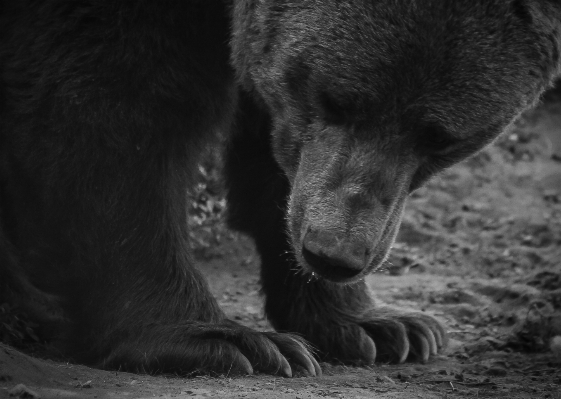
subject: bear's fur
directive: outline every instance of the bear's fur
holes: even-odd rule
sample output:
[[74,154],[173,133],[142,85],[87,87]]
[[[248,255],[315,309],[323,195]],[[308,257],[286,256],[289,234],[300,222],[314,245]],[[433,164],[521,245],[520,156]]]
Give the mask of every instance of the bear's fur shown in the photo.
[[[433,320],[421,314],[405,315],[375,308],[362,278],[384,260],[392,244],[408,194],[440,170],[463,159],[494,139],[521,111],[535,103],[539,95],[561,71],[561,2],[548,0],[358,1],[236,1],[232,47],[233,63],[247,96],[240,109],[248,108],[247,115],[239,122],[227,166],[232,225],[254,237],[262,257],[262,285],[266,295],[265,310],[275,329],[300,333],[326,356],[348,363],[370,363],[374,358],[402,361],[411,353],[425,361],[441,342],[440,330]],[[263,115],[261,126],[255,126],[259,109]],[[324,278],[309,277],[313,273]],[[346,283],[337,285],[328,280]]]
[[[194,372],[250,373],[254,370],[290,376],[295,366],[313,376],[322,373],[302,336],[316,347],[319,358],[353,364],[370,364],[376,360],[427,359],[446,343],[445,330],[430,316],[375,307],[362,277],[382,263],[392,243],[407,195],[438,171],[462,159],[492,140],[524,109],[532,104],[560,71],[561,5],[555,0],[352,1],[220,0],[151,1],[71,0],[0,0],[0,296],[27,308],[71,359],[100,367],[134,371],[187,373]],[[218,131],[232,132],[225,159],[230,225],[253,236],[261,257],[266,314],[279,332],[256,332],[225,318],[188,253],[185,197],[201,147]]]

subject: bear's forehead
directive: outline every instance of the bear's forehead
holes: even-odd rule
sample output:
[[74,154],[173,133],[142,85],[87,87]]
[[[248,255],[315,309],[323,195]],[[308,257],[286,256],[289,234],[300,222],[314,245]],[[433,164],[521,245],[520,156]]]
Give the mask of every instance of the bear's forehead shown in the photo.
[[313,104],[318,93],[327,92],[334,102],[346,109],[377,110],[371,116],[395,114],[396,109],[440,122],[450,130],[460,132],[481,127],[472,125],[479,120],[484,124],[503,123],[494,119],[495,114],[510,114],[506,109],[517,109],[524,104],[512,103],[512,93],[520,89],[521,85],[529,85],[526,91],[531,92],[527,71],[520,67],[520,57],[531,58],[528,39],[521,36],[520,25],[524,22],[509,10],[509,2],[501,0],[457,0],[434,2],[404,0],[358,1],[342,1],[328,0],[295,2],[275,10],[277,22],[282,21],[281,27],[272,23],[265,26],[272,49],[269,60],[263,59],[265,82],[277,81],[283,87],[309,96],[308,101]]
[[318,66],[317,70],[332,74],[331,66],[341,73],[341,66],[353,73],[367,70],[371,75],[374,69],[383,72],[385,66],[391,68],[408,66],[413,71],[420,66],[430,65],[431,70],[451,68],[460,61],[465,68],[468,62],[481,65],[488,64],[500,54],[502,63],[513,53],[512,46],[519,48],[528,41],[520,33],[522,21],[512,13],[506,0],[455,0],[439,2],[430,1],[392,0],[373,1],[369,0],[328,0],[324,1],[305,1],[283,8],[276,18],[269,18],[264,28],[275,43],[276,52],[289,57],[305,52],[310,62]]
[[442,124],[451,132],[456,132],[460,135],[467,130],[482,128],[493,121],[495,114],[502,115],[505,107],[519,108],[520,104],[510,104],[509,90],[513,82],[513,75],[503,68],[495,68],[489,62],[477,66],[477,57],[461,56],[454,60],[423,55],[415,59],[408,53],[389,59],[361,56],[360,52],[352,59],[326,49],[308,49],[290,58],[281,76],[286,83],[285,87],[307,93],[309,102],[313,103],[316,96],[326,93],[333,101],[344,109],[365,115],[374,123],[389,115],[398,117],[407,114],[406,120],[424,119]]

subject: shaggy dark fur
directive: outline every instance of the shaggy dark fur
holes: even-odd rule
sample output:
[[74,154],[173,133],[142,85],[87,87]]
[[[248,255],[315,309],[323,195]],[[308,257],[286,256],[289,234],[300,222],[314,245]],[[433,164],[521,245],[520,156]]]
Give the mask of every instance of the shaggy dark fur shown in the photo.
[[[16,303],[41,322],[44,331],[73,360],[105,368],[152,372],[278,373],[289,377],[295,367],[315,376],[322,372],[301,336],[317,347],[321,358],[352,364],[370,364],[375,360],[403,361],[412,357],[424,361],[446,343],[445,330],[430,316],[375,307],[362,277],[383,262],[396,234],[406,196],[433,174],[472,153],[493,139],[525,108],[532,104],[560,71],[561,5],[553,0],[355,1],[298,1],[142,0],[0,0],[0,298]],[[268,317],[279,332],[258,333],[225,318],[188,253],[185,198],[202,144],[219,131],[233,131],[226,158],[231,225],[253,236],[263,261],[262,279]]]
[[532,104],[560,71],[561,29],[561,3],[547,0],[361,1],[284,1],[264,2],[249,0],[236,2],[234,17],[233,63],[246,94],[240,104],[241,116],[229,155],[228,172],[232,225],[254,237],[262,257],[262,279],[267,315],[277,330],[298,332],[318,348],[325,359],[335,359],[346,363],[369,364],[376,359],[402,361],[410,357],[425,361],[445,343],[445,333],[435,320],[420,313],[405,313],[375,307],[362,278],[384,261],[397,231],[406,197],[435,173],[463,159],[494,139],[523,110]]

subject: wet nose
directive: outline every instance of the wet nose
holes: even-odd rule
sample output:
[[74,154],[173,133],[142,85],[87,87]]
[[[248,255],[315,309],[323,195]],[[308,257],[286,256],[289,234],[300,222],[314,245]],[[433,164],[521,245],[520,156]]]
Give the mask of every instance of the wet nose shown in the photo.
[[364,243],[354,242],[347,238],[325,230],[309,228],[305,236],[303,242],[302,254],[304,259],[313,270],[326,279],[336,282],[342,282],[358,275],[367,265],[369,250]]

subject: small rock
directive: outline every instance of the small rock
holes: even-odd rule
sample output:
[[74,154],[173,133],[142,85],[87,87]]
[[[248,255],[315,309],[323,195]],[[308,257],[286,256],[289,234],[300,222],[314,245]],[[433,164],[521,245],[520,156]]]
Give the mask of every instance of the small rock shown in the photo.
[[491,367],[493,368],[489,368],[485,373],[487,375],[501,377],[503,377],[507,375],[507,371],[505,369],[496,367]]
[[19,384],[12,388],[9,392],[9,396],[24,399],[39,399],[40,395],[34,391],[28,388],[23,384]]
[[558,359],[561,359],[561,335],[557,335],[552,338],[550,346],[551,351],[555,354]]
[[77,383],[75,386],[75,388],[92,388],[92,382],[93,381],[89,380],[83,383]]
[[377,378],[382,381],[388,382],[395,385],[396,384],[394,380],[387,376],[382,376]]
[[398,380],[401,382],[406,382],[411,380],[411,376],[407,374],[400,372],[398,372],[392,376],[393,378]]
[[475,342],[471,343],[465,345],[465,349],[467,353],[472,355],[487,352],[492,350],[492,346],[488,339],[485,339],[489,337],[484,337]]

